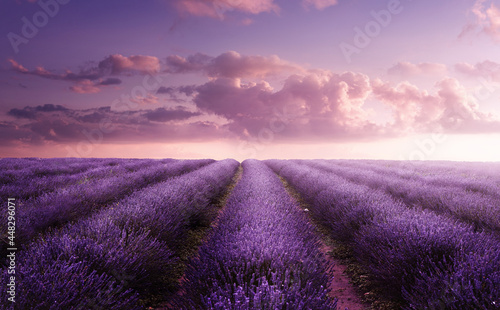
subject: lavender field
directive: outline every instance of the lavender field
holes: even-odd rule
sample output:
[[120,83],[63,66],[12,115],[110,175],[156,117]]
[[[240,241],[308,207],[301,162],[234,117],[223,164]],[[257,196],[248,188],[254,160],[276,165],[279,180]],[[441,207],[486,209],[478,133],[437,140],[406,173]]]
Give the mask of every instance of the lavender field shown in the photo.
[[346,265],[362,272],[349,275],[360,303],[348,309],[500,309],[500,163],[410,162],[358,160],[246,160],[241,163],[234,160],[70,159],[0,158],[0,193],[3,208],[0,217],[1,248],[0,309],[335,309],[344,310],[344,301],[332,287],[334,265]]

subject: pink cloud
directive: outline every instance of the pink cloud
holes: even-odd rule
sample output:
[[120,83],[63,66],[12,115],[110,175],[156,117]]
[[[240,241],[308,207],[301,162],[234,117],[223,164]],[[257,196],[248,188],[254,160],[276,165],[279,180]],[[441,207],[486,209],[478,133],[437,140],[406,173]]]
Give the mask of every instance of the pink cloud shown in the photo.
[[12,66],[12,70],[25,74],[37,76],[44,78],[56,80],[72,81],[93,80],[100,78],[103,74],[94,69],[85,70],[78,73],[74,73],[67,69],[64,73],[59,73],[51,72],[40,66],[36,67],[35,69],[30,71],[20,64],[10,58],[9,60]]
[[500,9],[492,3],[490,7],[486,10],[486,14],[489,24],[484,28],[484,32],[488,34],[498,42],[500,41]]
[[159,99],[158,97],[148,93],[146,97],[141,97],[131,98],[130,101],[142,105],[150,105],[159,103]]
[[[438,130],[453,130],[452,125],[456,123],[462,124],[459,130],[471,130],[475,127],[496,131],[500,126],[486,127],[481,124],[497,124],[496,120],[480,112],[476,102],[468,93],[466,89],[455,80],[444,79],[436,85],[436,93],[431,93],[407,82],[401,83],[395,87],[378,79],[372,80],[362,73],[347,72],[340,74],[333,73],[327,70],[307,70],[300,66],[275,57],[243,56],[235,52],[228,52],[213,58],[200,54],[187,57],[173,56],[167,60],[167,70],[173,73],[200,72],[210,77],[210,81],[198,87],[192,94],[193,101],[199,109],[207,113],[212,113],[225,118],[229,121],[227,128],[243,137],[254,137],[273,120],[277,111],[285,110],[294,117],[289,121],[282,135],[291,137],[298,136],[308,139],[334,137],[343,137],[387,135],[397,135],[407,132],[426,132]],[[448,69],[444,64],[400,62],[390,70],[393,74],[412,75],[445,75]],[[365,106],[368,98],[374,98],[386,105],[393,111],[393,121],[386,124],[376,124],[371,113]],[[275,90],[264,79],[270,76],[288,74],[281,89]]]
[[328,7],[333,6],[338,4],[338,0],[303,0],[303,2],[302,2],[305,7],[313,6],[318,10],[322,10]]
[[80,70],[77,74],[67,69],[64,73],[51,72],[40,66],[31,71],[30,71],[23,66],[12,59],[7,60],[12,64],[12,69],[18,72],[56,80],[76,81],[83,80],[95,80],[103,77],[107,75],[115,75],[131,73],[150,74],[154,74],[160,72],[160,62],[158,58],[153,56],[135,55],[127,57],[119,54],[115,54],[105,58],[104,60],[100,61],[97,67],[92,67]]
[[189,56],[186,58],[176,55],[167,57],[167,71],[175,73],[202,72],[211,77],[248,78],[262,78],[270,76],[277,75],[288,72],[302,72],[306,71],[301,66],[285,61],[274,55],[269,57],[259,56],[244,56],[234,51],[228,51],[214,58],[203,54],[197,54]]
[[414,85],[407,82],[403,82],[394,87],[389,84],[378,79],[372,80],[372,88],[375,98],[384,103],[392,109],[393,113],[395,127],[401,130],[413,130],[414,128],[435,120],[438,118],[442,110],[439,106],[439,100],[433,96],[429,95],[427,91],[423,91]]
[[283,130],[280,135],[290,138],[306,139],[325,138],[337,138],[351,136],[376,135],[377,127],[367,119],[367,114],[363,109],[363,105],[370,92],[369,80],[367,76],[357,73],[350,72],[339,74],[315,72],[304,75],[292,75],[287,78],[282,89],[276,92],[267,82],[252,83],[243,83],[237,78],[220,77],[199,87],[194,102],[200,109],[208,113],[214,113],[224,117],[230,121],[228,128],[243,137],[256,137],[262,129],[269,127],[282,113],[289,115]]
[[8,59],[8,60],[11,64],[13,69],[16,71],[23,73],[26,73],[30,71],[23,66],[14,60],[12,59]]
[[274,55],[269,57],[257,56],[243,56],[236,52],[232,51],[221,54],[215,58],[211,64],[205,68],[209,76],[239,77],[243,78],[248,77],[252,77],[263,78],[268,76],[277,75],[286,72],[295,72],[303,70],[299,66],[280,59],[279,57]]
[[187,57],[183,57],[176,55],[171,55],[167,57],[167,71],[171,73],[186,73],[203,71],[209,64],[213,59],[213,57],[201,53],[197,53]]
[[394,87],[378,79],[372,81],[373,94],[379,100],[384,103],[392,109],[395,121],[394,128],[404,132],[416,132],[439,131],[443,130],[453,132],[500,131],[500,120],[495,116],[481,112],[475,99],[468,95],[466,88],[459,83],[456,79],[446,78],[436,84],[437,92],[434,94],[430,94],[425,90],[421,90],[417,87],[407,82],[401,83]]
[[[192,134],[197,135],[192,129],[206,129],[214,136],[206,135],[205,138],[238,137],[245,139],[254,139],[269,131],[279,139],[294,141],[312,141],[352,140],[402,135],[409,132],[500,132],[500,123],[496,117],[482,112],[469,90],[454,79],[443,79],[431,90],[422,89],[406,81],[395,85],[378,79],[371,79],[365,74],[354,72],[335,73],[327,70],[308,70],[301,66],[273,56],[244,55],[231,51],[215,57],[199,54],[184,57],[178,56],[167,56],[165,71],[172,74],[193,73],[207,78],[207,82],[201,85],[165,86],[158,89],[155,95],[131,99],[134,103],[147,104],[158,104],[161,96],[168,96],[194,106],[192,110],[161,108],[151,111],[132,111],[131,115],[120,114],[104,108],[77,118],[77,125],[84,128],[96,123],[98,118],[108,117],[127,133],[134,127],[137,132],[131,136],[139,137],[152,127],[160,133],[173,134],[179,131]],[[77,73],[68,72],[59,74],[40,68],[30,71],[15,61],[11,61],[13,70],[46,78],[71,81],[75,83],[70,90],[79,93],[95,93],[106,86],[119,84],[122,80],[105,75],[116,74],[141,73],[158,68],[153,58],[111,57],[106,58],[108,65],[90,69]],[[38,128],[57,133],[45,139],[57,137],[65,132],[57,129],[66,127],[53,120],[42,123],[38,118],[41,112],[35,109],[11,111],[10,116],[20,118],[24,121],[36,119]],[[431,63],[412,64],[407,62],[401,62],[394,67],[394,71],[403,74],[418,74],[442,72],[446,69],[443,65]],[[374,101],[384,104],[392,111],[392,120],[379,122],[365,103]],[[481,74],[490,64],[480,64],[473,66],[467,64],[458,67],[469,74]],[[283,83],[279,89],[273,89],[267,77],[279,77]],[[166,123],[172,121],[183,122],[187,127],[161,126],[157,123]],[[193,116],[204,121],[186,125]],[[74,115],[64,114],[69,118],[68,123],[74,122]],[[116,134],[118,140],[122,135]],[[48,128],[53,125],[58,128]]]
[[71,90],[76,93],[83,94],[90,94],[97,93],[101,91],[101,89],[94,84],[91,80],[83,80],[78,82],[74,85],[70,87]]
[[437,63],[431,63],[425,62],[416,64],[408,62],[398,62],[398,63],[389,69],[388,68],[388,73],[394,75],[398,75],[406,77],[414,76],[419,75],[441,75],[446,74],[447,70],[446,65]]
[[473,14],[474,20],[470,21],[463,29],[459,36],[459,37],[463,37],[468,34],[476,32],[486,34],[496,42],[500,42],[500,9],[491,1],[490,5],[487,5],[490,1],[486,0],[477,0],[474,4],[470,11]]
[[72,82],[75,84],[68,88],[73,92],[81,94],[91,94],[100,92],[102,87],[110,85],[116,85],[121,83],[121,80],[116,78],[100,78],[102,74],[95,72],[83,72],[76,74],[68,70],[62,74],[51,72],[40,66],[31,71],[30,71],[20,64],[15,61],[16,60],[9,59],[13,70],[21,73],[54,80],[59,80]]
[[468,76],[475,77],[482,77],[496,82],[500,82],[500,64],[492,61],[487,60],[482,62],[477,63],[474,65],[467,63],[459,63],[455,65],[455,69],[459,72]]
[[197,16],[204,16],[224,20],[228,11],[237,11],[250,14],[258,14],[266,12],[279,12],[279,7],[274,2],[274,0],[176,0],[174,4],[177,9],[182,13]]
[[52,72],[40,66],[31,71],[12,59],[7,60],[11,63],[11,69],[23,74],[36,76],[47,79],[67,81],[75,84],[69,88],[74,92],[82,94],[95,93],[99,92],[103,86],[113,85],[117,85],[121,83],[121,79],[114,77],[110,77],[106,78],[106,76],[113,75],[148,74],[156,74],[160,72],[160,62],[158,58],[153,56],[135,55],[126,57],[126,56],[116,54],[107,57],[99,63],[97,67],[92,67],[81,70],[77,73],[67,70],[63,73]]
[[243,18],[245,19],[241,20],[241,24],[247,26],[253,24],[254,20],[250,18]]
[[99,93],[102,89],[104,87],[120,84],[122,80],[114,78],[108,78],[106,79],[99,79],[95,81],[92,81],[88,79],[77,81],[74,85],[69,88],[73,92],[81,94],[88,94]]
[[99,69],[110,72],[110,74],[118,74],[129,71],[129,72],[150,73],[150,74],[160,72],[160,62],[158,58],[153,56],[137,55],[129,56],[127,57],[119,54],[115,54],[108,57],[99,63]]

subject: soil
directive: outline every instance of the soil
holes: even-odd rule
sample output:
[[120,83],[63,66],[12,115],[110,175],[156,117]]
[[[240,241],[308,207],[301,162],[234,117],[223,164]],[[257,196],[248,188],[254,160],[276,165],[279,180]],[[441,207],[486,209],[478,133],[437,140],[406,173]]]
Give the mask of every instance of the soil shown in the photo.
[[320,249],[329,263],[334,265],[329,272],[330,280],[328,288],[331,290],[330,297],[338,299],[337,306],[337,310],[367,310],[372,308],[368,305],[361,300],[355,286],[350,283],[350,279],[346,272],[347,266],[341,264],[332,257],[329,253],[332,249],[330,247],[323,243]]
[[[328,286],[331,290],[330,295],[331,298],[337,298],[337,310],[365,310],[372,309],[371,303],[363,302],[361,297],[362,293],[358,290],[356,285],[352,284],[350,280],[352,278],[347,273],[348,266],[344,264],[339,260],[335,259],[330,253],[339,251],[334,251],[335,244],[327,241],[329,240],[321,230],[317,223],[309,216],[309,219],[313,225],[313,226],[317,228],[317,232],[320,237],[321,243],[320,250],[325,256],[325,258],[329,264],[334,266],[329,272],[329,277],[330,281]],[[297,201],[298,204],[302,210],[307,211],[309,206],[301,197],[299,193],[283,178],[280,175],[280,178],[292,198]]]

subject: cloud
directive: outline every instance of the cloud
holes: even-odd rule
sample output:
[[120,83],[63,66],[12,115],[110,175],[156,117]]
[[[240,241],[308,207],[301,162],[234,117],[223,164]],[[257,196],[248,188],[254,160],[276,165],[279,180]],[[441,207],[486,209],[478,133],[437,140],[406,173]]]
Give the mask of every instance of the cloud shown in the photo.
[[[23,66],[12,59],[7,60],[12,64],[12,69],[20,73],[28,74],[50,79],[70,81],[95,80],[108,75],[116,75],[129,73],[150,74],[158,73],[160,70],[160,62],[158,58],[153,56],[147,56],[139,55],[126,57],[119,54],[115,54],[107,57],[103,60],[99,62],[97,66],[83,69],[78,73],[74,73],[69,70],[63,73],[57,73],[51,72],[42,67],[36,67],[35,70],[30,71]],[[107,79],[108,82],[117,84],[119,80],[115,78],[113,79]]]
[[99,87],[90,80],[83,80],[78,82],[69,88],[73,91],[73,92],[81,94],[91,94],[100,92],[101,90]]
[[296,72],[302,69],[299,66],[280,59],[279,57],[274,55],[269,57],[257,56],[243,56],[236,52],[231,51],[222,54],[215,58],[213,60],[205,69],[208,75],[212,77],[247,78],[245,77],[258,78],[264,78],[269,76],[276,75],[286,72]]
[[313,6],[318,10],[322,10],[328,7],[333,6],[338,4],[338,1],[336,0],[303,0],[302,2],[305,7],[308,7]]
[[94,80],[100,78],[103,74],[94,69],[83,70],[79,73],[74,73],[68,70],[64,73],[57,73],[51,72],[40,66],[36,67],[34,70],[30,71],[23,66],[12,59],[8,59],[12,66],[12,69],[20,73],[37,76],[44,78],[56,80],[62,80],[67,81],[76,82],[84,80]]
[[243,25],[247,26],[253,24],[254,22],[254,20],[250,18],[245,18],[239,22]]
[[[482,112],[475,98],[470,95],[467,89],[455,79],[444,78],[435,85],[431,92],[405,81],[395,86],[378,79],[371,79],[364,74],[353,72],[335,73],[323,70],[310,70],[304,73],[291,74],[284,82],[283,88],[274,90],[267,81],[244,82],[238,77],[232,77],[228,74],[214,78],[208,82],[197,87],[193,99],[194,104],[202,111],[223,117],[229,121],[227,129],[243,138],[258,137],[261,132],[269,128],[279,115],[284,113],[288,115],[285,128],[278,133],[284,138],[310,140],[353,139],[403,135],[407,133],[448,132],[463,132],[467,133],[500,131],[500,120],[496,116]],[[364,104],[370,99],[379,101],[393,111],[393,120],[385,123],[377,123],[376,118]],[[438,64],[425,63],[411,66],[421,72],[429,73],[443,71],[445,67]]]
[[[484,34],[488,36],[494,41],[498,43],[500,42],[500,10],[493,1],[483,0],[476,0],[476,1],[470,11],[473,16],[473,20],[468,22],[463,28],[461,33],[459,34],[459,38],[465,37],[467,35],[473,33],[479,33]],[[488,2],[490,4],[488,7]]]
[[64,111],[68,110],[68,109],[61,105],[46,104],[44,105],[37,106],[33,109],[36,111],[43,112],[51,112],[60,111]]
[[[201,85],[163,86],[158,88],[156,93],[129,99],[127,111],[119,111],[106,107],[85,110],[63,109],[51,106],[26,107],[22,109],[13,109],[7,113],[11,121],[14,117],[19,124],[14,130],[21,130],[23,134],[39,144],[48,141],[60,143],[85,138],[84,131],[99,130],[100,121],[107,120],[116,129],[105,137],[111,142],[124,141],[171,141],[183,136],[186,141],[218,139],[222,137],[245,139],[260,139],[263,134],[278,139],[296,142],[301,141],[349,141],[399,136],[411,133],[421,133],[445,131],[455,133],[500,132],[500,122],[496,116],[482,112],[475,98],[469,94],[470,90],[466,88],[455,79],[443,78],[431,89],[422,89],[406,81],[395,85],[357,72],[338,73],[318,69],[310,70],[275,56],[241,55],[235,52],[227,52],[215,57],[199,54],[184,57],[171,55],[167,58],[165,71],[171,74],[191,73],[208,79]],[[391,73],[404,75],[446,73],[446,67],[433,63],[416,63],[400,62],[390,69]],[[102,75],[95,80],[85,79],[76,80],[72,90],[84,93],[96,92],[104,85],[115,85],[122,81],[114,77],[106,77]],[[458,64],[456,69],[470,75],[490,74],[491,62],[472,65]],[[140,104],[158,104],[160,99],[186,103],[191,108],[175,107],[157,107],[141,110]],[[128,74],[133,70],[140,75],[139,62],[134,66],[120,64],[106,67],[109,73]],[[385,105],[392,113],[392,119],[381,119],[367,105],[375,102]],[[16,63],[12,63],[14,69],[25,73],[27,69]],[[279,88],[267,78],[280,79]],[[56,75],[39,69],[37,74]],[[93,70],[84,70],[84,74],[91,74]],[[204,129],[208,132],[195,132]]]
[[185,73],[198,72],[203,70],[213,59],[213,57],[200,53],[196,53],[185,58],[177,55],[172,55],[167,57],[167,72],[174,73]]
[[117,78],[106,78],[98,83],[97,85],[105,85],[103,86],[110,85],[118,85],[122,83],[122,80],[121,80]]
[[[168,87],[162,86],[157,90],[156,94],[163,95],[169,95],[167,101],[172,102],[181,103],[185,103],[191,100],[194,95],[195,95],[197,87],[196,85],[186,85],[182,86],[172,87],[173,86]],[[185,97],[180,96],[184,95]]]
[[36,117],[36,112],[32,110],[14,108],[14,109],[9,110],[7,114],[16,118],[35,119]]
[[160,62],[158,58],[153,56],[137,55],[127,57],[119,54],[115,54],[109,56],[105,59],[99,62],[98,67],[100,71],[110,74],[115,75],[124,73],[129,72],[136,72],[144,74],[151,74],[156,73],[160,71]]
[[13,69],[16,71],[23,73],[27,73],[30,71],[23,66],[14,60],[12,59],[8,59],[8,60],[11,64]]
[[31,145],[43,145],[44,142],[38,134],[11,122],[0,122],[0,140],[4,146],[14,146],[26,144]]
[[151,94],[147,94],[146,97],[139,97],[131,98],[130,101],[141,105],[155,104],[159,103],[159,99],[158,97]]
[[167,57],[167,71],[173,73],[183,73],[202,72],[210,77],[247,78],[263,78],[288,72],[300,72],[306,71],[298,65],[285,61],[276,56],[271,56],[267,57],[261,56],[244,56],[234,51],[228,51],[216,57],[211,57],[200,53],[189,56],[185,58],[177,55]]
[[394,87],[378,79],[372,81],[373,95],[379,100],[391,108],[395,119],[394,129],[403,132],[433,132],[440,131],[470,133],[481,132],[500,132],[500,121],[496,116],[481,112],[476,101],[456,79],[446,78],[436,84],[437,91],[434,95],[407,82],[402,82]]
[[[199,53],[185,57],[175,55],[167,56],[166,61],[167,68],[163,71],[173,74],[191,73],[202,74],[212,78],[222,77],[237,78],[265,78],[290,73],[306,72],[301,66],[283,60],[276,56],[265,57],[257,55],[245,56],[233,51],[229,51],[214,57]],[[126,76],[133,74],[158,74],[161,70],[161,64],[159,58],[152,56],[137,55],[128,57],[117,54],[106,57],[96,65],[81,70],[77,73],[67,70],[63,73],[54,72],[38,66],[33,70],[29,70],[14,60],[9,58],[11,69],[22,74],[37,76],[43,78],[70,82],[74,84],[68,88],[72,91],[81,94],[92,94],[100,92],[103,87],[122,84],[122,80],[113,76],[119,75]],[[195,88],[184,87],[177,90],[178,94],[192,95]],[[159,89],[158,94],[167,91],[173,92],[173,90]],[[146,100],[149,98],[141,98]]]
[[433,63],[425,62],[416,64],[408,62],[399,62],[389,69],[388,70],[388,74],[395,75],[403,76],[404,77],[408,77],[420,75],[442,75],[446,74],[447,70],[446,65],[437,63]]
[[192,96],[196,91],[197,86],[195,85],[184,85],[186,86],[170,87],[166,87],[162,86],[157,90],[157,94],[167,94],[173,96],[177,94],[183,94],[187,96]]
[[69,87],[70,90],[76,93],[83,94],[91,94],[98,93],[102,90],[102,86],[119,85],[122,81],[117,78],[107,78],[105,79],[100,79],[93,81],[87,79],[76,82],[73,86]]
[[143,115],[149,120],[157,122],[166,122],[176,120],[183,120],[188,119],[192,117],[202,115],[198,112],[192,112],[188,111],[185,107],[177,106],[178,107],[168,109],[164,108],[159,108],[148,112]]
[[[367,136],[377,135],[377,126],[367,118],[367,114],[363,109],[363,105],[370,92],[369,78],[362,74],[349,72],[341,74],[336,74],[329,72],[317,72],[304,75],[292,75],[287,78],[282,89],[275,91],[266,81],[258,82],[242,83],[239,79],[222,77],[209,82],[197,88],[197,94],[194,99],[196,106],[203,111],[225,117],[231,122],[227,127],[233,132],[242,137],[258,137],[262,130],[275,126],[283,126],[280,136],[293,139],[340,139]],[[288,115],[284,121],[282,114]]]
[[224,20],[228,12],[232,11],[236,11],[249,14],[254,14],[254,15],[266,12],[279,12],[279,7],[274,2],[274,0],[175,0],[174,5],[178,11],[186,15],[201,16],[205,16],[217,19]]
[[16,121],[0,120],[0,142],[8,144],[43,145],[48,143],[69,144],[82,142],[87,143],[96,139],[104,143],[130,142],[137,143],[183,141],[210,141],[224,136],[228,133],[217,124],[207,120],[203,121],[189,121],[193,117],[203,115],[198,111],[191,111],[182,106],[140,110],[133,110],[121,112],[113,110],[109,107],[103,107],[87,109],[72,109],[57,105],[48,104],[40,106],[27,106],[21,109],[12,109],[6,114]]
[[19,109],[15,108],[8,111],[7,114],[16,118],[35,119],[37,118],[37,114],[40,114],[37,112],[50,112],[67,111],[68,109],[61,105],[45,104],[46,105],[41,105],[33,107],[27,106],[23,109]]
[[157,57],[138,55],[126,57],[118,54],[114,54],[107,57],[103,60],[99,62],[97,66],[82,69],[77,73],[67,70],[63,73],[52,72],[40,66],[31,71],[12,59],[7,60],[11,63],[11,69],[23,74],[36,76],[47,79],[67,81],[75,84],[69,88],[74,92],[82,94],[97,93],[101,91],[102,87],[121,84],[121,79],[113,77],[105,77],[110,75],[155,74],[160,72],[160,61]]
[[500,64],[492,61],[487,60],[482,62],[477,63],[474,65],[467,63],[459,63],[455,65],[455,70],[465,75],[472,77],[478,78],[480,77],[491,80],[495,82],[500,82]]
[[169,87],[161,86],[157,91],[156,93],[159,94],[163,94],[174,95],[177,91],[178,90],[174,87]]

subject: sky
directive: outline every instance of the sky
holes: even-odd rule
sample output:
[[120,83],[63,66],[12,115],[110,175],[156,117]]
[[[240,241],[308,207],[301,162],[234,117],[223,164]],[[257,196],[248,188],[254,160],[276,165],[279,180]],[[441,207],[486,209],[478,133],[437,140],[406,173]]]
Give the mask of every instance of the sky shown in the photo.
[[163,0],[4,0],[0,5],[0,157],[50,157],[229,158],[318,158],[481,161],[498,161],[500,151],[500,1],[484,0]]

